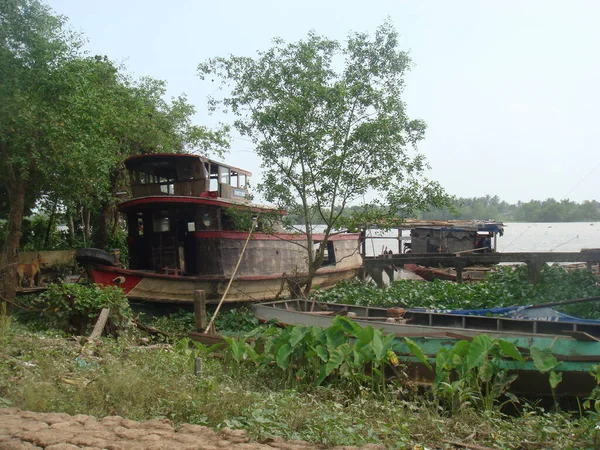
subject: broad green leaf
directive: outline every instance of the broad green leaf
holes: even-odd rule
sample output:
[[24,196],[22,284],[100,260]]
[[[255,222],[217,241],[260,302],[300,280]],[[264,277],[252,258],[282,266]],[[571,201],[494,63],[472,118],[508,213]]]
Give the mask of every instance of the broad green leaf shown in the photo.
[[457,342],[456,342],[453,347],[449,350],[449,356],[452,356],[457,355],[463,358],[466,357],[471,345],[471,342],[470,342],[466,340],[461,340]]
[[436,373],[441,373],[445,371],[445,366],[448,359],[448,350],[445,348],[441,348],[436,355],[435,361],[436,369]]
[[403,337],[404,340],[410,351],[418,360],[426,365],[430,369],[432,369],[431,365],[420,347],[411,339],[407,337]]
[[553,355],[550,349],[546,348],[542,350],[534,346],[530,348],[530,354],[535,366],[539,371],[543,372],[547,372],[553,369],[558,365],[558,361]]
[[496,341],[501,350],[503,354],[510,357],[515,360],[520,361],[524,361],[524,359],[520,352],[514,343],[500,339]]
[[490,382],[494,374],[494,370],[491,364],[486,360],[485,361],[478,369],[478,375],[480,379],[484,382]]
[[329,353],[329,359],[326,365],[326,375],[328,376],[342,364],[343,360],[343,354],[338,348]]
[[374,334],[373,339],[371,344],[373,352],[375,356],[376,362],[380,364],[385,356],[385,352],[383,342],[383,336],[381,330],[374,330]]
[[344,343],[347,339],[344,330],[340,327],[336,327],[332,326],[326,329],[327,348],[330,352]]
[[321,345],[318,345],[315,347],[315,351],[318,356],[323,362],[327,362],[328,358],[328,354],[326,348]]
[[321,385],[327,376],[326,370],[326,366],[324,365],[322,365],[319,370],[319,375],[316,381],[315,382],[316,385],[319,386]]
[[374,330],[372,326],[368,326],[356,331],[355,335],[356,339],[356,346],[360,348],[360,347],[369,346],[373,338],[374,334]]
[[476,336],[471,343],[466,358],[467,363],[467,367],[470,369],[483,365],[487,360],[489,351],[492,347],[493,343],[489,336],[485,334],[481,334]]
[[277,353],[276,361],[278,366],[283,369],[287,369],[289,365],[289,357],[293,350],[290,344],[286,343],[280,347]]
[[345,316],[338,315],[334,319],[332,323],[338,325],[348,333],[353,336],[357,336],[355,335],[361,331],[361,327],[349,318]]
[[556,389],[556,388],[562,381],[562,372],[555,372],[553,369],[550,373],[549,381],[552,388],[552,389]]
[[290,333],[289,343],[293,349],[294,348],[302,341],[302,340],[309,330],[309,329],[301,325],[297,325],[292,328],[292,329]]

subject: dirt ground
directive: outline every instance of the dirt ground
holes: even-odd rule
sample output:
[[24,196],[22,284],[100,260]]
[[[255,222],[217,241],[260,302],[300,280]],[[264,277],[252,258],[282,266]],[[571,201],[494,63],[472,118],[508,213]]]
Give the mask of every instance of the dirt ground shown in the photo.
[[[138,422],[117,416],[111,416],[98,420],[92,416],[82,415],[71,416],[65,413],[39,413],[10,408],[0,410],[0,450],[74,450],[78,449],[97,450],[216,450],[224,449],[245,450],[281,449],[286,450],[304,450],[320,448],[303,441],[285,441],[280,438],[270,438],[260,443],[252,442],[243,430],[233,430],[225,428],[215,432],[204,426],[185,424],[176,430],[168,419],[157,419],[144,422]],[[384,450],[385,446],[368,444],[360,450]],[[359,449],[356,447],[335,447],[339,450]]]

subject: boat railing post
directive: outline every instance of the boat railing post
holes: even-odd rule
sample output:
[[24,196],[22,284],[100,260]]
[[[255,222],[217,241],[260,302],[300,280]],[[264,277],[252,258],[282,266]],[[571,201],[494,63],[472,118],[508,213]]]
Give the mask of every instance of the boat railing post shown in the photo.
[[194,302],[194,306],[195,324],[197,332],[204,332],[207,326],[206,298],[204,290],[195,290],[193,296]]

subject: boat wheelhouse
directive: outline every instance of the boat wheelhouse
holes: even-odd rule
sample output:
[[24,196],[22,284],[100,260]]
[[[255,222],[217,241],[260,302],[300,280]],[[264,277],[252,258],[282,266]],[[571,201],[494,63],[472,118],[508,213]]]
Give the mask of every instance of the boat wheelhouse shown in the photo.
[[[156,154],[130,157],[125,164],[129,173],[131,198],[121,203],[118,210],[126,217],[128,234],[129,268],[123,269],[83,249],[78,256],[95,282],[105,285],[120,285],[129,298],[161,302],[192,303],[194,290],[204,290],[208,301],[219,301],[231,278],[235,276],[226,301],[251,301],[275,299],[289,294],[289,282],[307,274],[305,235],[261,229],[261,217],[284,214],[276,209],[251,204],[247,188],[250,172],[195,155]],[[355,276],[362,263],[359,248],[359,234],[344,233],[328,238],[326,261],[318,271],[313,283],[314,287],[327,288],[341,280]],[[252,230],[245,226],[241,228],[240,223],[253,223],[251,219],[244,221],[240,217],[248,218],[253,215],[258,217],[258,227]],[[317,246],[324,236],[314,235],[314,240]]]

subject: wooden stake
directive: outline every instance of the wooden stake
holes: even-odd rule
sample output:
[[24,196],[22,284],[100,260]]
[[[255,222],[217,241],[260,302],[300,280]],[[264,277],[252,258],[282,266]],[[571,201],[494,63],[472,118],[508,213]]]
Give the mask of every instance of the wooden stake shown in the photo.
[[206,298],[204,290],[195,290],[193,296],[194,300],[194,304],[195,326],[197,331],[202,332],[206,331],[207,325]]

